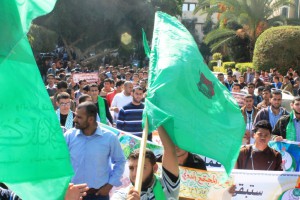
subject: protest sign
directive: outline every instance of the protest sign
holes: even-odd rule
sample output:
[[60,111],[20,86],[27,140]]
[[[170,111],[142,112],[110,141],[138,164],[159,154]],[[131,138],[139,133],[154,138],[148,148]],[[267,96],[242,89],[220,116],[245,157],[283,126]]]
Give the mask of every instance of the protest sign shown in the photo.
[[299,171],[300,169],[300,146],[299,148],[300,143],[298,142],[287,141],[279,142],[270,141],[269,144],[270,147],[280,152],[282,156],[283,164],[284,164],[283,167],[285,171]]
[[[247,170],[233,170],[229,178],[225,181],[223,180],[225,173],[223,166],[217,161],[207,157],[201,156],[206,163],[208,171],[193,169],[184,167],[180,167],[180,176],[181,180],[180,191],[180,199],[195,199],[199,200],[203,199],[220,200],[230,199],[237,200],[247,199],[260,200],[278,200],[300,199],[300,182],[299,177],[300,173],[296,172]],[[117,129],[101,124],[101,127],[109,129],[119,136],[120,144],[126,156],[127,157],[131,151],[139,147],[139,145],[141,138],[135,136],[129,133],[123,132]],[[296,157],[299,152],[299,147],[297,142],[270,142],[268,146],[278,148],[278,150],[286,148],[286,152],[294,152],[289,154],[297,158],[297,162],[300,156]],[[111,194],[117,189],[127,187],[130,183],[128,166],[125,166],[125,171],[121,180],[123,184],[121,187],[113,189]],[[146,147],[150,149],[157,155],[161,155],[163,152],[163,147],[152,142],[148,142]],[[232,183],[236,185],[236,190],[232,197],[227,191]],[[158,174],[161,173],[161,166],[158,171]],[[287,159],[284,155],[282,159]],[[286,163],[291,163],[288,159]]]
[[73,75],[73,79],[75,83],[77,83],[81,80],[85,80],[89,83],[97,83],[99,80],[98,73],[96,72],[92,72],[94,73],[76,73]]

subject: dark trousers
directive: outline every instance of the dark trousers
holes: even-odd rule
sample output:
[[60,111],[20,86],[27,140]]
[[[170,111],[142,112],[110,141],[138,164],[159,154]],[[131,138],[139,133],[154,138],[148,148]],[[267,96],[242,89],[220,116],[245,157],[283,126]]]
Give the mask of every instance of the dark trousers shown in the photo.
[[104,196],[98,195],[97,196],[94,194],[87,194],[87,196],[83,197],[83,200],[109,200],[109,194],[108,196]]

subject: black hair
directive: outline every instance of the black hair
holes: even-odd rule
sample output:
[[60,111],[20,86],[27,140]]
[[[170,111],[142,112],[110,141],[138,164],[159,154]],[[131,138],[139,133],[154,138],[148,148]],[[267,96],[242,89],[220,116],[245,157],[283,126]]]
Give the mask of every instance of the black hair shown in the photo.
[[270,133],[270,135],[272,131],[272,127],[270,123],[266,120],[260,120],[262,121],[258,121],[254,126],[254,132],[257,132],[259,128],[268,130]]
[[68,85],[66,81],[61,81],[57,83],[57,89],[62,89],[63,88],[67,89],[68,87]]
[[124,83],[124,81],[122,80],[118,80],[116,83],[116,87],[119,87],[123,85]]
[[[154,165],[156,164],[156,158],[154,154],[151,150],[146,148],[145,154],[145,158],[148,158],[149,159],[151,164]],[[138,160],[139,157],[139,153],[140,149],[135,149],[133,152],[132,151],[128,157],[128,160]]]
[[87,101],[85,100],[90,97],[91,99],[91,96],[87,94],[84,94],[80,96],[78,100],[79,104]]
[[97,116],[97,109],[96,105],[92,102],[84,102],[80,104],[79,104],[77,108],[78,109],[83,109],[81,108],[85,109],[87,116],[91,116],[94,117],[94,121],[96,122]]
[[62,99],[70,99],[70,95],[66,92],[60,92],[57,96],[56,101],[58,102]]

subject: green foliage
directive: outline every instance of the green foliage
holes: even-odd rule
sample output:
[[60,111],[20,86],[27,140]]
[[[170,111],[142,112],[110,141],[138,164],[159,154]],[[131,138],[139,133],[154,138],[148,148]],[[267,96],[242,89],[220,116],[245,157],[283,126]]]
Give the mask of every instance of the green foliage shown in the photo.
[[217,52],[218,53],[214,53],[212,57],[213,60],[222,60],[222,54]]
[[205,36],[204,41],[204,42],[210,46],[212,53],[220,47],[226,44],[230,41],[234,39],[236,36],[236,34],[234,30],[232,30],[225,28],[219,28],[212,31],[207,35]]
[[210,70],[214,70],[212,69],[217,66],[217,60],[211,60],[210,62],[209,60],[208,66]]
[[220,67],[214,66],[213,69],[214,72],[221,72],[225,74],[227,74],[227,70],[223,67]]
[[230,66],[233,70],[235,67],[235,62],[224,62],[223,61],[222,66],[224,69],[228,69]]
[[32,25],[27,35],[30,42],[31,47],[33,50],[33,52],[49,52],[54,50],[52,49],[54,49],[58,39],[58,35],[53,31],[47,29],[43,27],[33,24]]
[[[58,34],[70,49],[74,49],[78,55],[78,59],[85,58],[91,52],[101,55],[105,50],[109,51],[115,49],[120,49],[119,57],[132,57],[121,53],[134,52],[135,59],[144,59],[144,49],[138,47],[142,46],[142,39],[141,29],[144,28],[148,39],[152,38],[155,11],[160,10],[174,16],[181,15],[182,0],[155,0],[151,1],[145,0],[112,0],[108,1],[98,0],[90,0],[86,1],[76,0],[58,0],[54,9],[50,14],[35,19],[34,23],[54,31]],[[130,50],[125,52],[120,40],[121,35],[126,32],[131,35],[133,43]]]
[[[204,41],[211,46],[209,47],[214,51],[223,46],[227,46],[229,42],[230,42],[238,37],[243,38],[248,37],[250,41],[249,48],[250,54],[252,58],[253,51],[255,42],[258,36],[266,29],[274,24],[279,25],[286,23],[285,19],[281,17],[273,17],[274,12],[284,5],[290,5],[290,0],[198,0],[198,3],[194,13],[196,13],[201,10],[201,14],[207,13],[207,19],[212,18],[213,14],[218,14],[218,19],[220,20],[220,24],[218,28],[207,35]],[[241,25],[241,31],[232,30],[226,25],[231,22],[235,22]]]
[[277,67],[279,71],[283,74],[287,71],[289,67],[298,67],[300,64],[300,47],[299,43],[300,33],[300,26],[281,26],[279,27],[274,27],[267,30],[263,33],[261,35],[258,39],[255,47],[253,61],[254,65],[258,67],[259,71],[261,69],[268,70],[271,68]]
[[247,69],[248,67],[253,68],[254,68],[254,67],[253,63],[247,62],[249,63],[238,63],[234,66],[237,68],[238,68],[241,73],[244,73]]
[[199,46],[199,49],[206,63],[209,63],[209,59],[211,55],[211,52],[209,46],[207,45],[203,42],[201,42]]

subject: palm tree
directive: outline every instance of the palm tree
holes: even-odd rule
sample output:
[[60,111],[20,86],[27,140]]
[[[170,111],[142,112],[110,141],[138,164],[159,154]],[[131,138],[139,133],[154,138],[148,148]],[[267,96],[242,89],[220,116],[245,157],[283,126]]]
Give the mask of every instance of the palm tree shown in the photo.
[[[198,3],[194,13],[200,11],[207,14],[209,20],[213,14],[217,14],[217,17],[219,21],[219,26],[205,37],[204,42],[210,45],[213,52],[218,48],[225,45],[230,41],[237,37],[243,38],[248,37],[250,41],[250,55],[252,59],[254,46],[257,38],[262,32],[271,26],[277,25],[281,25],[285,24],[285,19],[281,16],[273,17],[274,11],[285,5],[291,5],[290,0],[198,0]],[[237,30],[229,29],[226,25],[230,22],[234,22],[240,24],[242,28]]]

